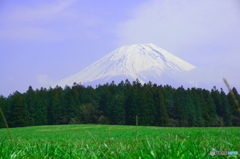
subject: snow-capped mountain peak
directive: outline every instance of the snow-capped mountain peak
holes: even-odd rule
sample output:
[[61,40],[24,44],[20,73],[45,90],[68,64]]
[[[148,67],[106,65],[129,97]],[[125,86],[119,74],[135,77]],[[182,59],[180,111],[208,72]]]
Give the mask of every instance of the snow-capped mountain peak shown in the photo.
[[[132,80],[136,80],[137,77],[140,82],[149,82],[147,81],[157,82],[160,84],[168,84],[168,81],[175,80],[173,79],[169,80],[174,73],[179,72],[183,72],[190,71],[196,67],[179,58],[175,56],[163,49],[155,45],[150,43],[151,44],[141,44],[125,45],[117,49],[106,55],[94,63],[77,73],[69,77],[68,77],[53,85],[54,88],[56,85],[64,87],[65,85],[72,86],[74,82],[83,84],[87,83],[91,85],[91,82],[95,82],[94,84],[101,84],[108,82],[112,80],[119,82],[126,79]],[[101,83],[96,83],[96,81],[100,82]]]

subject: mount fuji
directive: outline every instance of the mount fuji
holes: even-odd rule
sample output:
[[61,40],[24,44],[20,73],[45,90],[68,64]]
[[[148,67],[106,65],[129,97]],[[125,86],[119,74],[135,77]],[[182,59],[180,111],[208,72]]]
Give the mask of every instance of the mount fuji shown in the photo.
[[99,84],[104,84],[108,82],[112,82],[113,80],[117,83],[123,80],[123,81],[127,79],[131,81],[138,79],[142,83],[147,83],[150,81],[153,83],[161,84],[163,85],[168,84],[174,86],[189,85],[189,82],[177,78],[179,73],[185,73],[191,70],[196,68],[196,67],[185,61],[175,56],[163,49],[155,45],[150,43],[151,44],[141,44],[125,45],[117,49],[106,55],[94,63],[82,70],[77,73],[66,78],[52,85],[53,89],[57,85],[63,88],[67,85],[72,86],[74,82],[83,84],[84,85],[90,85],[95,86]]

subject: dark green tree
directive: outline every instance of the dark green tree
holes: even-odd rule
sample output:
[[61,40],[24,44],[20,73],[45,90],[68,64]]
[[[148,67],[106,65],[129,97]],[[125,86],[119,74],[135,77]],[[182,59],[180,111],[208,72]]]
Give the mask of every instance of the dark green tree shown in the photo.
[[38,124],[35,123],[35,119],[37,119],[36,114],[39,112],[36,112],[36,101],[35,92],[32,87],[33,86],[29,86],[29,87],[26,93],[22,94],[24,95],[25,103],[24,101],[25,109],[26,111],[27,109],[25,116],[26,114],[25,118],[28,122],[30,126],[34,126]]
[[191,91],[193,101],[195,109],[195,115],[196,121],[196,125],[193,126],[197,126],[201,127],[206,125],[205,124],[203,114],[202,102],[202,98],[199,95],[199,91],[201,90],[194,88],[192,88]]
[[146,84],[144,84],[143,93],[144,93],[143,96],[145,96],[146,100],[145,110],[141,110],[141,112],[143,112],[147,122],[147,125],[154,125],[155,119],[155,117],[157,113],[155,105],[154,96],[152,90],[152,84],[150,83]]
[[126,104],[126,124],[129,125],[135,125],[136,123],[136,116],[139,116],[138,101],[137,102],[138,98],[137,95],[138,97],[137,90],[132,88],[131,87],[130,94],[127,99]]
[[157,104],[158,104],[157,107],[157,111],[158,117],[157,121],[158,121],[157,125],[160,126],[168,126],[169,122],[169,117],[167,113],[165,104],[164,103],[164,98],[162,94],[161,95],[159,91],[159,100]]
[[222,113],[224,114],[221,114],[223,118],[224,122],[224,126],[232,126],[232,121],[231,108],[229,104],[228,99],[224,91],[223,90],[222,88],[221,90],[220,97],[221,101],[221,105]]
[[185,104],[187,112],[188,116],[187,114],[188,125],[189,127],[198,126],[200,125],[198,125],[197,116],[198,118],[197,110],[196,106],[194,102],[194,96],[191,90],[189,88],[185,93]]
[[48,93],[49,95],[50,100],[48,109],[48,121],[50,125],[54,125],[61,124],[61,117],[63,114],[63,91],[61,87],[57,86],[53,89],[50,89]]
[[93,123],[95,123],[93,122],[97,120],[96,111],[97,111],[94,106],[94,105],[90,103],[88,104],[84,104],[80,106],[80,111],[79,111],[81,118],[82,116],[83,122],[83,123],[88,124]]
[[234,86],[231,91],[232,92],[229,92],[227,96],[228,96],[228,100],[231,108],[232,120],[232,125],[235,126],[239,126],[240,124],[240,104],[239,106],[240,102],[239,104],[240,100],[240,97],[236,88]]
[[35,125],[47,125],[48,123],[48,119],[47,115],[48,113],[49,99],[46,88],[41,87],[41,88],[39,91],[38,88],[35,92],[35,97],[36,95],[35,102],[35,106],[36,104],[35,108],[36,112],[35,113]]
[[185,97],[185,89],[182,87],[180,87],[175,91],[174,96],[174,105],[176,106],[177,118],[178,122],[179,120],[179,126],[188,126],[187,117],[188,114],[186,113],[188,112],[186,108]]
[[147,106],[149,106],[147,102],[147,100],[146,93],[139,87],[137,91],[137,105],[138,113],[137,112],[138,119],[138,124],[141,125],[150,125],[150,121],[152,117],[150,116],[152,116],[150,108]]
[[117,94],[112,96],[112,103],[111,116],[110,120],[111,118],[111,123],[114,124],[121,125],[125,124],[125,119],[126,113],[124,107],[125,103],[124,99],[125,101],[123,93],[119,92]]
[[224,108],[222,107],[222,103],[221,96],[219,91],[216,87],[215,85],[211,91],[211,95],[216,108],[217,117],[216,118],[216,126],[222,126],[224,125],[223,120],[224,112]]
[[10,98],[12,98],[11,109],[11,116],[10,114],[11,122],[8,124],[12,127],[23,127],[28,125],[28,120],[27,122],[25,118],[26,114],[26,110],[24,108],[24,101],[23,96],[20,92],[16,91]]
[[217,126],[216,119],[217,121],[217,116],[216,107],[212,97],[209,91],[205,90],[202,91],[204,97],[205,103],[204,110],[205,108],[207,115],[208,113],[209,119],[208,117],[207,121],[208,119],[207,124],[206,126]]

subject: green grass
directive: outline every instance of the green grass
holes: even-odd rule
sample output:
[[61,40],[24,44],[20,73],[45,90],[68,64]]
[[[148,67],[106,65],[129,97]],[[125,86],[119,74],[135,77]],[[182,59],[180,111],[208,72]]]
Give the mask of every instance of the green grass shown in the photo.
[[59,125],[57,126],[42,126],[19,128],[13,128],[9,129],[12,137],[12,143],[5,129],[0,129],[0,158],[4,159],[17,158],[21,159],[26,158],[35,158],[70,159],[87,158],[91,159],[100,158],[106,159],[111,158],[129,159],[133,158],[144,159],[158,158],[173,159],[179,159],[184,158],[188,159],[223,158],[239,158],[240,156],[234,156],[220,155],[210,156],[209,153],[211,150],[220,151],[237,151],[240,153],[240,127],[231,127],[211,128],[207,127],[195,128],[176,128],[160,127],[128,126],[102,125]]

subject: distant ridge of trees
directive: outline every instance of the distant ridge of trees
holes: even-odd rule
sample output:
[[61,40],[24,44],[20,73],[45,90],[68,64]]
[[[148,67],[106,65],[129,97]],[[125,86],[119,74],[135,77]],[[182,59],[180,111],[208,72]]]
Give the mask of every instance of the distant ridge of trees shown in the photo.
[[[76,124],[86,124],[90,123],[95,124],[136,125],[136,116],[138,120],[138,125],[153,126],[186,127],[210,127],[233,126],[240,126],[240,112],[239,107],[236,101],[240,101],[240,96],[234,86],[231,90],[235,97],[234,99],[230,91],[227,95],[222,89],[218,90],[215,85],[211,91],[199,88],[191,88],[186,89],[182,87],[174,88],[169,85],[162,86],[150,82],[142,84],[137,80],[130,83],[127,79],[115,85],[114,81],[102,85],[98,85],[95,89],[90,86],[85,87],[84,85],[74,83],[72,87],[66,86],[64,89],[58,86],[48,89],[44,88],[33,90],[30,85],[26,93],[20,93],[17,91],[7,97],[0,96],[0,105],[8,123],[9,127],[19,127],[43,125]],[[4,120],[0,116],[0,128],[5,128]]]

